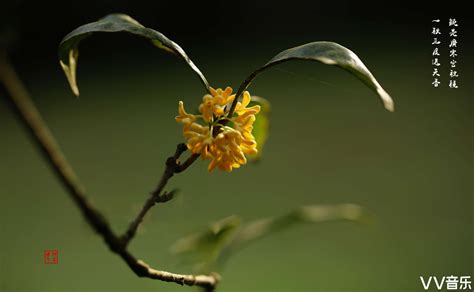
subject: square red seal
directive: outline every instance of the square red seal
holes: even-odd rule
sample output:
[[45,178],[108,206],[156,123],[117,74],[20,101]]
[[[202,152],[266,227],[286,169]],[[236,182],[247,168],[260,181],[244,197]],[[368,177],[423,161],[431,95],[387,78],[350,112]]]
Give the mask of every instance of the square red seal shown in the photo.
[[44,250],[44,263],[47,264],[58,264],[58,250],[56,249],[54,250]]

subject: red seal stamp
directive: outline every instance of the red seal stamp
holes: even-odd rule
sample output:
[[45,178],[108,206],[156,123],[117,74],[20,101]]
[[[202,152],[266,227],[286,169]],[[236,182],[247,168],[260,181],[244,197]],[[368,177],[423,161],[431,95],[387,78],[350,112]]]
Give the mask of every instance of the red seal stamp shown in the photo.
[[52,250],[44,250],[44,263],[47,264],[58,264],[58,250],[56,249]]

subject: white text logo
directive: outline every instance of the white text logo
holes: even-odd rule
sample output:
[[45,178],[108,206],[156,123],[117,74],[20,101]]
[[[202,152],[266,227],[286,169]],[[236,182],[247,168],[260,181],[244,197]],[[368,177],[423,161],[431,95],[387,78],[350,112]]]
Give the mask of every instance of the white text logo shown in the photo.
[[472,290],[471,285],[471,276],[456,276],[453,275],[449,276],[444,276],[441,278],[434,276],[430,276],[427,278],[420,276],[420,280],[424,289],[427,290],[431,288],[439,290]]

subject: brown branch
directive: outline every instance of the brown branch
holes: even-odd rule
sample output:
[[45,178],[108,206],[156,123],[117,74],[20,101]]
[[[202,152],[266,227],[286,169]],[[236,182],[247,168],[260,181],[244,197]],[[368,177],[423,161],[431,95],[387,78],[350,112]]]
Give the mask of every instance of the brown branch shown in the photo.
[[149,197],[144,204],[141,210],[137,216],[130,224],[127,230],[121,237],[121,239],[125,247],[133,238],[140,224],[143,220],[148,211],[157,203],[163,203],[168,201],[173,197],[173,192],[167,193],[162,194],[163,190],[167,183],[170,178],[176,173],[182,172],[194,162],[199,155],[192,154],[183,164],[180,164],[178,160],[182,153],[187,150],[186,144],[178,144],[176,151],[174,156],[168,158],[166,162],[166,167],[158,185],[155,190],[151,193]]
[[[48,163],[82,213],[88,223],[104,240],[110,250],[120,256],[138,277],[143,277],[192,286],[194,285],[202,287],[208,290],[214,290],[220,278],[217,274],[205,275],[182,275],[154,269],[141,260],[134,257],[126,248],[126,244],[129,240],[125,241],[114,233],[108,221],[86,198],[85,191],[75,173],[63,154],[54,137],[46,125],[30,97],[29,94],[10,63],[5,52],[0,49],[0,80],[4,85],[8,93],[7,95],[17,116],[29,131],[31,137],[43,154]],[[184,170],[196,160],[193,155],[181,166],[178,162],[178,158],[186,149],[180,144],[177,148],[175,155],[168,159],[164,173],[157,188],[146,202],[142,210],[135,221],[133,234],[146,213],[160,197],[162,191],[173,174]],[[161,195],[165,199],[169,200],[172,196],[172,192]]]
[[188,159],[178,166],[178,167],[175,172],[178,173],[182,172],[188,168],[191,164],[195,162],[200,155],[198,154],[192,154]]

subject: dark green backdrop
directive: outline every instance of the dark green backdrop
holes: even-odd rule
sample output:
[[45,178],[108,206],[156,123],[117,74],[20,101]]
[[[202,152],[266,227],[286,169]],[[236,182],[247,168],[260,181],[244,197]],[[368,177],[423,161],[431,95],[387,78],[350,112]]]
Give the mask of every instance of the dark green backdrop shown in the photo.
[[[191,272],[188,266],[180,266],[167,249],[178,238],[205,227],[207,223],[234,213],[248,219],[279,215],[304,204],[355,203],[364,206],[376,217],[373,224],[332,223],[297,227],[257,242],[232,259],[224,272],[220,291],[423,291],[419,276],[473,275],[472,220],[472,67],[472,31],[465,10],[400,3],[358,4],[346,1],[336,3],[300,2],[279,3],[223,2],[186,4],[176,3],[140,3],[136,1],[104,1],[97,4],[85,2],[46,5],[43,1],[2,4],[2,22],[9,23],[18,38],[12,49],[13,59],[41,111],[85,185],[93,202],[108,216],[117,230],[125,228],[159,178],[165,159],[182,139],[180,126],[174,122],[179,99],[190,108],[198,105],[203,94],[200,83],[181,61],[158,50],[142,40],[126,35],[98,35],[82,43],[78,77],[82,97],[74,98],[56,60],[56,48],[62,36],[79,25],[116,11],[127,13],[148,26],[154,27],[183,46],[215,87],[236,86],[253,69],[283,49],[315,40],[333,40],[356,52],[395,100],[396,113],[385,112],[374,93],[342,70],[314,63],[286,64],[262,74],[249,90],[272,101],[272,131],[262,161],[231,173],[206,173],[206,163],[198,162],[191,169],[173,179],[170,186],[182,189],[181,195],[171,203],[154,207],[130,250],[154,266],[178,272]],[[183,291],[190,288],[138,278],[117,258],[90,229],[46,165],[3,99],[0,105],[0,147],[1,249],[0,291]],[[460,23],[459,90],[447,89],[446,65],[441,88],[431,87],[431,18],[445,20],[455,16]],[[43,249],[59,249],[59,265],[43,265]]]

